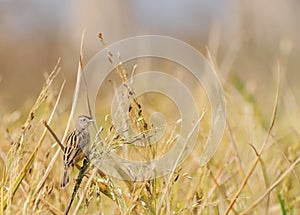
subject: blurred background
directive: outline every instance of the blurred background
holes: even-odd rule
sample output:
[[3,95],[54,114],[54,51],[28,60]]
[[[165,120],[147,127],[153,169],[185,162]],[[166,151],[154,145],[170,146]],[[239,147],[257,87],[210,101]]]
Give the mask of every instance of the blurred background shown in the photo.
[[62,71],[67,80],[67,91],[72,92],[76,76],[82,31],[86,29],[84,53],[85,65],[93,55],[103,48],[97,37],[98,33],[102,32],[105,42],[109,44],[128,37],[146,34],[155,34],[171,36],[189,43],[205,55],[207,46],[218,67],[218,72],[226,90],[226,81],[245,83],[248,92],[264,102],[273,101],[275,92],[275,82],[274,73],[276,61],[280,62],[282,69],[281,77],[288,102],[296,107],[299,99],[300,61],[299,23],[300,19],[300,2],[296,0],[261,0],[245,1],[231,0],[193,1],[166,0],[159,3],[153,1],[121,0],[61,1],[57,0],[47,1],[32,0],[28,1],[8,0],[1,0],[0,5],[0,95],[1,111],[14,111],[28,101],[33,101],[41,90],[44,80],[44,72],[50,73],[60,56]]

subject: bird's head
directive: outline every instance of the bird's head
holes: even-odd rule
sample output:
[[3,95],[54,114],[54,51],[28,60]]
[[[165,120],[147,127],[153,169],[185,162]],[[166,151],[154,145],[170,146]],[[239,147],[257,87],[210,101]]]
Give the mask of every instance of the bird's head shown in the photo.
[[84,129],[88,127],[91,122],[96,121],[91,117],[83,115],[80,115],[77,120],[76,123],[76,128],[80,129]]

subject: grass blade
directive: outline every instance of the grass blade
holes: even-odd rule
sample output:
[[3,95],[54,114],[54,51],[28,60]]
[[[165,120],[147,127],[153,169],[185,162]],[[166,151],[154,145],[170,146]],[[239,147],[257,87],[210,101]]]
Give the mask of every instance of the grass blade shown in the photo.
[[285,206],[284,200],[283,200],[281,195],[279,191],[277,191],[277,197],[281,207],[282,213],[282,215],[287,215],[287,212]]
[[279,64],[278,66],[278,77],[277,82],[278,80],[277,87],[275,101],[275,103],[273,109],[272,115],[268,130],[267,135],[265,139],[259,152],[257,153],[258,155],[256,159],[253,164],[238,190],[232,199],[230,203],[225,212],[226,215],[228,214],[234,205],[238,197],[247,183],[249,179],[254,171],[257,165],[260,160],[261,156],[268,141],[272,130],[273,129],[277,113],[279,96],[279,89],[280,83],[279,85],[280,80],[279,75],[280,71],[279,68]]

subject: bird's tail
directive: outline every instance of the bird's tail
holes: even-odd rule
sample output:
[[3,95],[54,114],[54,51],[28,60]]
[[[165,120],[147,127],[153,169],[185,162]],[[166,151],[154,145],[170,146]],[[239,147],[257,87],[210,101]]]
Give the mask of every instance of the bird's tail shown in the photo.
[[60,187],[62,188],[60,189],[63,189],[68,185],[69,181],[69,168],[65,168],[64,171],[63,177],[61,183]]

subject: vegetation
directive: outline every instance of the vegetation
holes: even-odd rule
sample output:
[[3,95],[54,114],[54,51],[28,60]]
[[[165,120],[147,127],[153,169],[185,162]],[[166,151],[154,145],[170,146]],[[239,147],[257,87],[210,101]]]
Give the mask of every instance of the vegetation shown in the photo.
[[[252,94],[245,82],[237,75],[230,74],[225,81],[214,56],[207,50],[207,57],[221,79],[227,99],[227,125],[221,146],[215,155],[205,167],[199,166],[199,156],[201,156],[201,146],[197,146],[185,162],[169,175],[152,180],[141,182],[137,182],[112,178],[85,160],[74,168],[72,177],[76,179],[64,190],[59,189],[62,172],[61,148],[56,142],[50,130],[63,141],[70,128],[77,97],[78,82],[76,86],[71,109],[60,107],[65,81],[60,77],[61,70],[59,62],[47,78],[39,96],[29,111],[25,106],[12,113],[5,113],[1,120],[0,177],[0,214],[62,214],[66,213],[93,214],[253,214],[300,214],[300,168],[298,164],[300,160],[299,130],[295,127],[286,128],[286,119],[282,107],[282,91],[285,90],[282,77],[285,72],[280,63],[276,63],[276,80],[273,84],[276,90],[268,92],[273,104],[266,104],[263,111],[257,100],[258,95]],[[99,116],[104,130],[100,132],[102,139],[98,141],[104,149],[117,150],[125,145],[124,140],[117,136],[110,118]],[[140,111],[148,110],[146,105],[139,106],[139,99],[133,96],[128,98],[133,109],[130,116],[132,121],[136,125],[139,132],[147,132],[147,123]],[[116,72],[124,84],[127,80],[127,72],[121,64],[116,64]],[[157,148],[144,149],[145,155],[150,150],[152,154],[157,154]],[[82,76],[82,60],[79,61],[78,77]],[[199,142],[205,140],[205,131],[199,135]],[[169,136],[169,140],[176,137],[174,133]],[[209,127],[209,122],[204,122],[204,127]],[[295,122],[300,116],[294,116]]]

